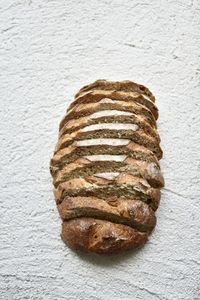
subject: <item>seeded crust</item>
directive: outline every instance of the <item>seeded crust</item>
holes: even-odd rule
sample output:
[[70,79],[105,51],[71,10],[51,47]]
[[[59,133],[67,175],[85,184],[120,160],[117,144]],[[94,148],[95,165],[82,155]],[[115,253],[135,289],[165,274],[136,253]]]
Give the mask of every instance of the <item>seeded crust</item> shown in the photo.
[[142,95],[146,95],[147,96],[154,102],[155,102],[155,98],[153,94],[151,93],[149,89],[142,85],[128,80],[119,82],[116,81],[116,82],[104,80],[102,79],[103,80],[98,80],[91,84],[87,85],[80,89],[80,90],[75,96],[75,98],[79,97],[79,96],[88,91],[97,90],[107,90],[122,91],[130,93],[131,92],[136,92]]
[[79,105],[83,103],[96,103],[103,99],[104,98],[108,98],[114,100],[120,101],[120,100],[128,102],[134,102],[143,105],[151,111],[157,121],[158,115],[158,110],[156,106],[152,100],[145,98],[146,97],[141,94],[136,92],[129,92],[117,91],[97,90],[93,90],[82,94],[78,97],[74,99],[74,100],[70,105],[67,111],[70,111],[74,106],[78,104]]
[[60,215],[63,220],[67,220],[79,217],[89,216],[107,220],[116,223],[127,225],[136,229],[143,232],[151,232],[155,226],[156,222],[154,211],[146,204],[140,201],[136,200],[122,199],[113,197],[105,201],[102,199],[95,197],[66,197],[58,207]]
[[162,175],[160,169],[159,165],[155,163],[148,163],[144,161],[136,160],[128,156],[123,162],[115,161],[92,161],[88,159],[84,158],[80,158],[70,164],[67,164],[63,169],[59,170],[55,173],[53,182],[55,187],[56,187],[61,183],[67,180],[72,179],[79,177],[83,177],[94,175],[97,173],[114,172],[126,172],[144,179],[148,181],[151,186],[156,188],[160,188],[164,186],[164,180]]
[[162,158],[162,151],[160,147],[160,138],[157,131],[156,121],[158,117],[158,110],[155,104],[155,96],[145,87],[130,81],[114,82],[103,80],[99,80],[91,84],[83,87],[76,95],[60,123],[58,141],[52,158],[50,162],[50,171],[53,178],[55,200],[63,223],[61,237],[68,246],[74,249],[103,254],[110,254],[119,253],[126,250],[141,247],[147,240],[156,223],[155,212],[159,206],[160,198],[160,188],[164,186],[164,181],[160,168],[158,160]]
[[61,203],[66,196],[91,196],[97,197],[101,194],[101,198],[105,199],[109,197],[116,196],[120,197],[121,196],[132,199],[138,199],[148,204],[155,210],[156,210],[159,204],[160,198],[160,190],[153,188],[148,184],[146,180],[136,177],[130,174],[124,172],[122,173],[112,180],[107,179],[98,177],[93,175],[83,178],[76,178],[60,183],[56,189],[54,189],[54,193],[57,203]]
[[55,153],[60,150],[69,146],[74,143],[74,141],[84,140],[87,139],[108,138],[117,138],[128,139],[141,145],[146,147],[156,155],[158,159],[162,159],[162,151],[156,139],[153,138],[145,134],[143,130],[139,129],[137,131],[129,130],[118,130],[98,129],[100,130],[95,130],[84,132],[78,131],[71,134],[64,135],[64,136],[60,138],[56,146]]
[[160,138],[158,134],[156,129],[149,125],[149,123],[144,119],[146,118],[133,114],[129,116],[122,115],[104,116],[105,117],[92,118],[92,116],[91,115],[74,120],[71,120],[66,123],[62,128],[59,133],[59,137],[61,137],[65,134],[69,134],[79,130],[87,126],[96,124],[105,123],[112,123],[135,124],[139,126],[144,132],[146,134],[154,138],[159,142],[160,142]]
[[153,115],[150,110],[143,106],[139,104],[122,101],[116,101],[113,103],[94,103],[82,104],[74,106],[63,118],[60,123],[59,130],[61,130],[64,125],[70,120],[77,119],[81,117],[91,115],[91,114],[99,111],[108,110],[116,110],[129,112],[140,115],[148,120],[149,124],[154,128],[156,128],[156,121]]
[[73,249],[82,251],[108,255],[111,254],[117,254],[131,249],[135,249],[144,245],[148,238],[148,232],[141,232],[132,228],[129,226],[121,224],[118,224],[104,220],[97,219],[88,217],[80,217],[68,221],[64,221],[62,225],[62,229],[61,238],[67,245]]
[[53,177],[57,170],[61,169],[67,164],[72,162],[81,157],[89,155],[98,155],[102,154],[113,155],[126,155],[136,159],[148,162],[153,162],[158,164],[157,157],[149,150],[143,146],[140,145],[130,141],[128,145],[118,146],[103,145],[93,146],[85,146],[79,147],[74,144],[55,153],[53,157],[50,162],[50,170]]

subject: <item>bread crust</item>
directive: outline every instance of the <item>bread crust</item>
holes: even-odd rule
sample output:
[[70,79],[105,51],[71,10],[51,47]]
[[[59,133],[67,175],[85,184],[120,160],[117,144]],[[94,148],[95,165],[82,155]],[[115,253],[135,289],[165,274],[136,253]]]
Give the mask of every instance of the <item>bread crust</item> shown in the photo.
[[62,149],[55,153],[50,162],[50,171],[53,176],[58,170],[63,168],[67,164],[72,162],[81,157],[89,155],[97,155],[101,154],[116,155],[124,155],[132,157],[136,159],[148,162],[158,163],[157,157],[148,149],[140,145],[133,142],[129,142],[128,145],[120,146],[101,145],[97,146],[76,146],[76,144],[70,145],[69,147]]
[[97,173],[110,172],[127,172],[133,175],[146,179],[151,186],[156,188],[160,188],[164,186],[164,179],[161,172],[158,164],[154,163],[149,163],[144,161],[136,160],[128,156],[124,161],[120,162],[121,161],[111,161],[107,160],[103,161],[92,161],[88,159],[84,158],[80,158],[70,164],[69,164],[55,174],[53,182],[55,187],[56,187],[61,183],[67,180],[72,179],[78,177],[76,176],[82,177],[94,175]]
[[100,80],[98,80],[91,84],[89,84],[80,89],[80,91],[75,95],[75,99],[76,98],[82,94],[90,90],[112,90],[128,92],[136,92],[140,94],[148,96],[153,102],[155,102],[155,98],[154,96],[148,88],[143,85],[135,83],[135,82],[127,80],[123,81],[110,81],[102,79]]
[[117,254],[131,249],[135,249],[144,245],[148,238],[148,233],[144,232],[140,232],[126,225],[113,223],[108,221],[87,217],[78,218],[63,222],[62,227],[61,239],[71,248],[76,250],[80,250],[86,252],[91,252],[99,254]]
[[139,104],[122,101],[116,101],[113,103],[90,103],[77,105],[75,106],[69,111],[66,114],[63,118],[60,123],[59,130],[63,129],[62,128],[69,120],[78,119],[81,117],[90,115],[93,113],[105,110],[116,110],[130,112],[140,115],[148,120],[149,124],[154,128],[156,128],[156,121],[153,115],[150,110],[143,106]]
[[138,199],[148,204],[155,210],[157,209],[159,204],[160,198],[160,189],[153,188],[148,184],[146,180],[136,177],[128,173],[124,172],[114,178],[115,179],[110,180],[93,175],[83,178],[76,178],[60,183],[57,188],[54,189],[54,193],[57,203],[61,203],[66,196],[89,196],[93,197],[101,195],[101,198],[106,199],[115,195],[119,197],[122,196],[126,198],[134,199]]
[[142,232],[151,232],[155,226],[156,222],[154,211],[146,204],[141,201],[137,200],[118,198],[115,197],[106,199],[106,201],[100,198],[96,197],[67,197],[61,202],[63,203],[58,204],[58,208],[60,215],[63,220],[68,220],[72,219],[76,217],[82,217],[91,215],[93,217],[106,220],[116,223],[127,225],[136,229]]
[[85,132],[80,130],[72,133],[71,134],[67,134],[61,137],[58,142],[55,149],[55,153],[62,149],[66,148],[72,144],[77,141],[89,139],[108,138],[114,138],[127,139],[137,143],[140,145],[144,146],[151,151],[156,155],[158,159],[161,159],[163,154],[158,142],[156,139],[144,133],[143,129],[139,129],[135,131],[130,129],[131,130],[120,130],[110,129],[112,130],[106,129],[100,129],[98,130],[89,130]]
[[131,249],[140,247],[145,243],[156,224],[155,212],[159,206],[160,198],[160,190],[164,185],[164,179],[160,170],[159,161],[162,157],[162,151],[160,145],[160,139],[157,129],[156,121],[158,117],[158,110],[155,104],[155,98],[148,88],[134,82],[129,81],[115,82],[103,80],[98,80],[93,83],[83,87],[75,96],[74,100],[70,105],[60,123],[58,139],[53,156],[50,162],[50,170],[53,180],[55,199],[60,216],[63,222],[61,236],[64,242],[73,249],[100,254],[116,254]]
[[92,118],[92,116],[91,115],[84,117],[79,118],[75,120],[71,120],[66,123],[62,128],[59,133],[59,138],[66,134],[70,134],[83,128],[87,126],[102,123],[110,123],[135,124],[139,126],[143,131],[144,129],[144,133],[154,138],[159,142],[160,142],[160,138],[156,129],[149,125],[149,124],[144,117],[138,116],[134,114],[133,114],[129,116],[122,115],[114,116],[116,115],[110,116],[104,116],[96,118]]
[[67,111],[70,111],[74,106],[78,104],[79,105],[82,103],[95,103],[105,98],[108,98],[113,100],[130,102],[134,102],[142,105],[146,107],[151,111],[157,121],[158,117],[158,110],[156,106],[152,100],[146,98],[142,94],[135,92],[127,92],[111,90],[93,90],[81,94],[81,95],[75,98],[71,103]]

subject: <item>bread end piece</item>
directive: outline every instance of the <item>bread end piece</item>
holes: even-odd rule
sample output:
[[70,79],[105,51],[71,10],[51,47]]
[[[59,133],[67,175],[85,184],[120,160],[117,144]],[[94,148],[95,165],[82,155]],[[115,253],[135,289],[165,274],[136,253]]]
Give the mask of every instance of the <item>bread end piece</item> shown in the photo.
[[140,247],[147,241],[148,237],[148,233],[140,232],[128,226],[120,224],[113,223],[108,221],[102,220],[86,217],[82,217],[67,221],[63,221],[62,228],[61,238],[70,248],[87,252],[91,252],[99,254],[115,254],[123,252],[126,250],[133,249]]

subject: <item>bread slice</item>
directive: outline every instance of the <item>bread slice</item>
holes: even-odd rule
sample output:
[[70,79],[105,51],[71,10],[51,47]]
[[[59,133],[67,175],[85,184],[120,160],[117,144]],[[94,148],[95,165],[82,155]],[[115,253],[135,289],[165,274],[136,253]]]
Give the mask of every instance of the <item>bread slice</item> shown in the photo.
[[82,104],[74,106],[63,118],[60,123],[59,130],[63,129],[62,128],[69,120],[78,119],[81,117],[90,115],[96,112],[107,110],[116,110],[129,112],[133,113],[137,115],[140,115],[146,119],[153,128],[156,128],[156,121],[151,111],[144,106],[136,103],[131,103],[123,101],[117,101],[110,103],[110,100],[106,100],[109,102],[100,103],[102,102],[94,103]]
[[78,159],[72,163],[68,164],[62,169],[55,173],[53,182],[55,187],[56,187],[61,183],[73,178],[91,176],[99,173],[126,172],[139,177],[146,179],[151,186],[158,188],[163,187],[164,183],[164,180],[159,167],[157,163],[149,163],[144,161],[136,160],[130,157],[128,157],[123,161],[104,160],[100,161],[93,161],[89,159],[83,157]]
[[[67,134],[61,137],[58,142],[55,149],[55,153],[62,149],[67,147],[74,143],[76,141],[92,139],[113,138],[127,139],[132,141],[140,145],[144,146],[151,151],[156,155],[158,159],[162,159],[162,151],[157,140],[153,138],[148,135],[146,135],[142,129],[138,129],[134,130],[134,127],[132,130],[130,124],[126,124],[127,128],[130,127],[130,129],[121,129],[120,131],[120,124],[117,125],[112,123],[107,123],[108,127],[112,124],[114,125],[113,128],[116,126],[116,129],[99,129],[94,127],[94,130],[90,130],[90,128],[85,127],[85,128],[71,134]],[[99,128],[100,128],[106,125],[104,124],[100,124]],[[89,131],[84,131],[87,130]]]
[[50,171],[53,176],[58,170],[63,168],[67,163],[70,163],[81,157],[84,157],[90,155],[116,155],[114,156],[123,155],[125,160],[127,155],[128,156],[138,160],[140,160],[148,162],[152,162],[158,164],[158,161],[155,155],[151,151],[144,147],[140,145],[133,142],[130,142],[126,145],[115,146],[107,145],[91,146],[77,146],[74,144],[57,152],[53,157],[50,162]]
[[116,82],[105,80],[98,80],[93,83],[88,85],[87,85],[80,89],[80,90],[75,96],[76,98],[88,91],[97,90],[106,90],[123,91],[128,93],[132,92],[136,92],[140,94],[148,96],[151,101],[155,102],[155,98],[153,94],[151,93],[149,89],[142,85],[128,80],[119,82],[115,81]]
[[160,199],[160,190],[152,188],[151,187],[146,180],[139,178],[127,173],[122,173],[112,180],[107,179],[94,176],[90,176],[83,178],[76,178],[60,183],[56,189],[54,189],[54,194],[58,204],[67,196],[88,196],[97,197],[99,196],[103,199],[114,196],[140,200],[148,204],[155,210],[157,209]]
[[111,99],[115,101],[120,101],[133,102],[141,104],[150,110],[154,116],[157,121],[158,115],[158,110],[154,102],[147,97],[147,96],[140,94],[136,92],[127,92],[111,90],[112,91],[104,90],[93,90],[82,94],[78,97],[74,99],[74,100],[70,105],[67,111],[71,110],[74,106],[78,104],[79,105],[83,103],[85,104],[88,103],[96,103],[100,101],[105,98],[107,98]]
[[140,247],[144,245],[148,238],[148,233],[138,231],[134,229],[129,226],[121,224],[116,224],[109,221],[86,217],[80,217],[72,220],[64,221],[62,225],[62,230],[61,237],[64,242],[70,247],[76,250],[81,250],[87,252],[91,252],[101,254],[116,254],[127,250],[136,248]]
[[63,220],[67,220],[79,217],[93,217],[99,219],[110,221],[116,223],[127,225],[136,229],[143,232],[151,232],[155,226],[156,222],[155,212],[146,204],[141,201],[136,200],[124,199],[116,198],[114,197],[105,201],[99,198],[95,197],[66,197],[58,207],[60,215]]
[[[62,128],[59,133],[59,137],[63,136],[65,134],[69,134],[79,130],[87,126],[103,123],[128,124],[135,124],[139,126],[144,132],[144,133],[153,137],[159,142],[160,142],[160,138],[158,134],[156,129],[149,125],[149,124],[145,119],[145,118],[135,114],[128,112],[122,112],[115,110],[109,110],[107,111],[102,111],[92,114],[88,116],[79,118],[80,119],[72,120],[68,121]],[[130,114],[128,115],[123,115],[125,114]],[[109,114],[111,113],[112,115]],[[116,127],[117,129],[117,124]]]

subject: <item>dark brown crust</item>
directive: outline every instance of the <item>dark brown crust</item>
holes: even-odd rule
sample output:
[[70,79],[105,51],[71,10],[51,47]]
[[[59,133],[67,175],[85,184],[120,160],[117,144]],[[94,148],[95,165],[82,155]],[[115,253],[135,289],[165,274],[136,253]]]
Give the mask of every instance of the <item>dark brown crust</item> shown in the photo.
[[62,227],[62,231],[61,236],[63,240],[67,245],[73,249],[87,252],[91,252],[101,254],[116,254],[130,249],[134,249],[140,247],[144,245],[148,238],[148,233],[140,232],[128,226],[120,224],[116,224],[108,221],[102,220],[86,217],[82,217],[63,222]]
[[131,130],[118,130],[112,129],[114,130],[104,129],[100,129],[98,130],[93,130],[85,132],[78,131],[73,133],[62,136],[59,140],[57,144],[55,149],[55,153],[62,149],[67,147],[74,143],[76,141],[88,139],[109,138],[116,138],[127,139],[139,144],[140,145],[144,146],[151,151],[156,155],[158,159],[161,159],[163,154],[158,142],[155,138],[150,137],[150,136],[145,134],[143,130],[139,129],[137,131]]
[[95,197],[66,197],[58,207],[59,212],[62,219],[65,220],[73,219],[79,217],[94,217],[99,219],[106,220],[116,223],[127,225],[136,229],[143,232],[152,231],[155,226],[156,222],[154,211],[146,204],[141,201],[137,200],[115,198],[115,197],[105,200]]
[[54,194],[56,199],[58,203],[62,202],[66,196],[74,196],[72,197],[81,196],[86,196],[97,197],[101,194],[101,198],[106,199],[115,196],[119,197],[121,196],[132,199],[138,199],[148,204],[155,210],[156,210],[159,204],[160,198],[160,190],[150,187],[146,180],[136,177],[128,173],[123,172],[112,180],[101,178],[94,175],[83,178],[76,178],[60,183],[56,189],[54,189]]
[[59,133],[59,135],[60,139],[63,135],[72,133],[81,129],[87,126],[96,124],[101,123],[112,123],[135,124],[139,126],[143,131],[144,129],[144,133],[156,139],[157,142],[160,142],[160,138],[156,129],[149,125],[149,123],[143,117],[133,114],[130,116],[120,115],[116,116],[116,115],[111,116],[107,116],[95,118],[95,119],[91,117],[91,115],[74,120],[71,120],[66,123],[62,128]]
[[148,88],[143,85],[127,80],[119,82],[118,81],[112,82],[114,81],[109,81],[102,79],[100,80],[98,80],[91,84],[86,85],[82,88],[80,90],[75,96],[76,98],[80,96],[82,94],[90,90],[111,90],[128,92],[135,92],[146,95],[154,102],[155,102],[155,98]]
[[[155,97],[146,87],[130,81],[114,82],[103,80],[99,80],[91,84],[83,87],[76,95],[74,100],[70,105],[65,116],[61,121],[59,129],[59,137],[53,157],[50,163],[50,169],[53,179],[55,197],[58,209],[63,222],[61,235],[64,242],[70,247],[74,249],[103,254],[112,254],[139,247],[143,245],[156,224],[155,210],[158,208],[160,199],[160,189],[164,184],[158,160],[162,158],[162,151],[159,144],[160,138],[156,129],[156,120],[158,116],[158,110],[155,104]],[[107,110],[108,112],[96,113]],[[94,142],[90,140],[99,139]]]
[[132,157],[136,159],[141,160],[148,162],[153,162],[158,164],[158,161],[156,157],[151,151],[144,147],[140,145],[133,142],[131,142],[127,145],[123,146],[115,146],[101,145],[97,147],[98,146],[86,146],[78,147],[74,145],[72,145],[59,151],[55,154],[54,155],[50,162],[50,169],[52,176],[56,173],[58,169],[62,169],[66,164],[72,162],[81,157],[88,155],[97,155],[101,154],[116,155],[126,155]]
[[129,93],[121,91],[93,90],[94,91],[89,91],[80,95],[79,97],[75,98],[73,102],[70,105],[67,111],[71,110],[74,106],[78,104],[79,105],[82,103],[87,103],[98,102],[102,99],[104,98],[108,98],[114,100],[118,100],[134,102],[144,105],[151,111],[157,121],[158,115],[158,110],[156,106],[152,100],[149,100],[145,98],[142,94],[130,92]]
[[114,172],[127,172],[133,175],[146,179],[152,187],[160,188],[164,186],[164,180],[158,164],[153,163],[149,163],[131,158],[132,157],[127,157],[123,162],[115,161],[90,161],[89,159],[81,158],[68,165],[54,174],[54,181],[53,181],[55,188],[61,183],[67,180],[72,179],[78,177],[84,177],[94,175],[95,173]]
[[156,121],[153,115],[150,110],[143,106],[139,104],[135,103],[131,103],[123,101],[116,101],[113,103],[94,103],[82,104],[74,106],[63,118],[60,123],[59,130],[61,130],[64,125],[70,120],[75,119],[77,119],[81,117],[90,115],[95,112],[106,110],[116,110],[130,112],[143,116],[149,123],[153,128],[156,128]]

